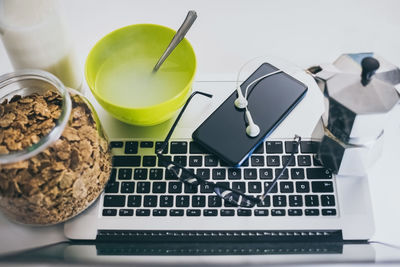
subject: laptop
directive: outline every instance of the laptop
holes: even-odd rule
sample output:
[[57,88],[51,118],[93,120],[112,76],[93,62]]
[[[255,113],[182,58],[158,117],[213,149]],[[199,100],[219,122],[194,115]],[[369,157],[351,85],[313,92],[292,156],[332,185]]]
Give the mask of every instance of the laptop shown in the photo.
[[308,86],[308,93],[274,132],[256,150],[245,165],[237,170],[223,165],[213,156],[198,150],[191,139],[191,133],[235,90],[236,82],[219,79],[200,79],[194,83],[193,89],[214,95],[212,99],[194,98],[184,114],[168,146],[168,155],[205,177],[222,182],[251,194],[261,193],[262,186],[272,179],[288,155],[287,147],[295,134],[300,135],[303,139],[294,164],[288,167],[288,171],[278,182],[276,187],[261,205],[250,209],[239,209],[221,201],[215,194],[202,187],[194,188],[187,187],[179,181],[171,179],[165,168],[159,165],[155,156],[155,150],[160,141],[163,141],[174,119],[153,127],[136,127],[119,122],[108,114],[92,100],[111,142],[114,157],[121,158],[135,156],[135,166],[130,166],[122,159],[113,168],[109,184],[96,202],[80,215],[64,224],[64,234],[71,240],[93,240],[101,242],[235,242],[345,242],[350,240],[367,241],[374,232],[373,217],[367,177],[338,177],[326,170],[313,159],[315,152],[310,135],[324,110],[322,94],[312,78],[303,71],[294,71],[282,68],[284,71]]

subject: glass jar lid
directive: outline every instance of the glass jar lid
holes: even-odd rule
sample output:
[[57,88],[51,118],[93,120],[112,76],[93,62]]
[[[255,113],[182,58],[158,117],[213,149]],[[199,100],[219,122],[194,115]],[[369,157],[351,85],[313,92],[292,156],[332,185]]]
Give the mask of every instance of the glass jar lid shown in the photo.
[[11,100],[14,96],[19,95],[23,97],[36,93],[42,94],[49,90],[59,93],[62,99],[61,102],[61,112],[59,117],[55,121],[55,126],[51,129],[49,133],[41,137],[39,141],[30,146],[17,151],[11,151],[6,154],[0,154],[0,164],[6,164],[21,161],[33,157],[47,148],[47,147],[60,138],[67,123],[70,115],[72,106],[70,96],[67,89],[59,79],[52,74],[45,71],[39,70],[26,69],[24,70],[20,70],[0,76],[0,103],[7,99],[7,100]]

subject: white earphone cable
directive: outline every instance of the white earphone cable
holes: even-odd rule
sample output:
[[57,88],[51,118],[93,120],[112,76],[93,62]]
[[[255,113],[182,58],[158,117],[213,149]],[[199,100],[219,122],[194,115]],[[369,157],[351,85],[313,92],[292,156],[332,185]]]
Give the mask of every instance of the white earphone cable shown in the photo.
[[[270,76],[283,72],[282,70],[279,70],[272,72],[262,76],[258,78],[253,81],[247,86],[245,91],[244,98],[247,100],[248,89],[255,83]],[[246,109],[247,111],[247,106]]]

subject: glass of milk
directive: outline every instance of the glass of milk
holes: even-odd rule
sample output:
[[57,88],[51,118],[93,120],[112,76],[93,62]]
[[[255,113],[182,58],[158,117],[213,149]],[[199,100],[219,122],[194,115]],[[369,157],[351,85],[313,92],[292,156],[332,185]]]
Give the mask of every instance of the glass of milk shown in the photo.
[[25,69],[25,68],[46,70],[57,76],[66,86],[80,90],[82,82],[82,76],[78,66],[72,42],[68,35],[59,13],[58,2],[53,0],[0,0],[0,35],[10,60],[15,69]]

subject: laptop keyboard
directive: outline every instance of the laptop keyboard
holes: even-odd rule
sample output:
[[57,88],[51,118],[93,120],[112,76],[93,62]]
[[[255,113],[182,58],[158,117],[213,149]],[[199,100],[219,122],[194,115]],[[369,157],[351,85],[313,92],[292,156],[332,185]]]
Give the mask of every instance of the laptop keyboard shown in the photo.
[[[111,141],[113,153],[113,166],[110,179],[103,194],[102,203],[102,216],[119,216],[123,217],[140,216],[150,216],[159,217],[170,216],[177,217],[192,216],[196,217],[205,216],[215,217],[252,216],[337,216],[337,206],[334,177],[331,172],[321,166],[313,157],[316,151],[316,142],[302,140],[299,151],[295,151],[295,162],[290,162],[287,169],[264,201],[251,209],[237,208],[219,198],[210,187],[202,185],[194,187],[182,183],[171,175],[158,160],[154,151],[159,148],[162,142],[133,140],[125,141]],[[190,140],[172,140],[164,151],[165,155],[194,171],[197,175],[231,187],[250,195],[260,195],[264,192],[263,188],[278,174],[285,163],[290,157],[292,146],[292,141],[278,140],[264,142],[258,147],[250,158],[239,168],[228,167],[214,156],[206,153]]]

